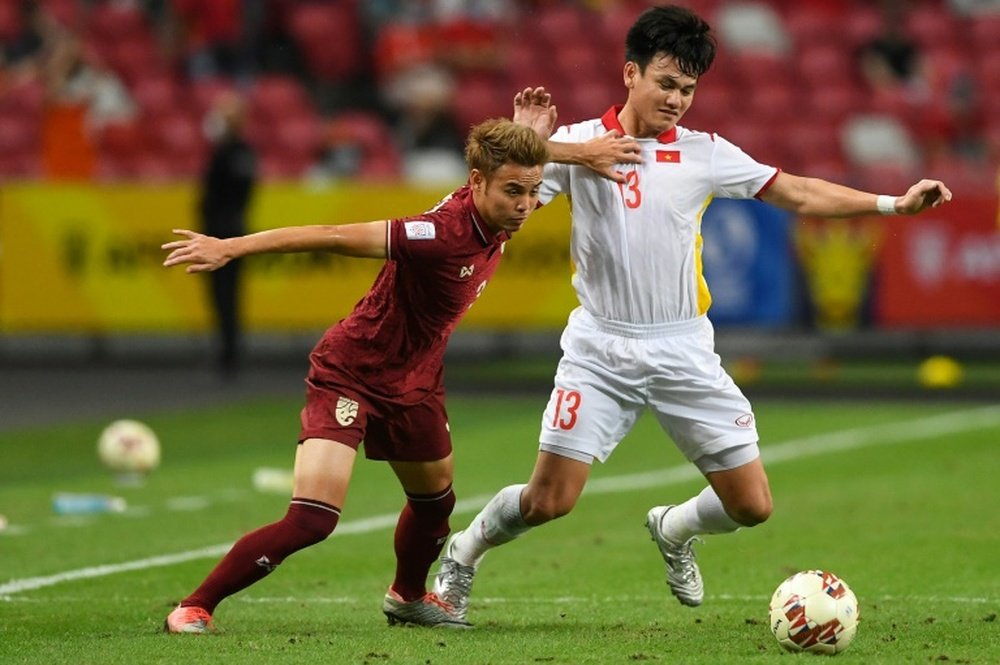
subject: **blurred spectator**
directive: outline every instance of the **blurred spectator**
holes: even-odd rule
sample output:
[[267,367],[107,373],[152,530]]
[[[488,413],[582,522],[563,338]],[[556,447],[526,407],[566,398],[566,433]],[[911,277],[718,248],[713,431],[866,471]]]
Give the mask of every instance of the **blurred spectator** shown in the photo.
[[[188,75],[193,79],[219,76],[231,77],[246,74],[247,66],[245,59],[243,23],[244,14],[241,0],[172,0],[168,14],[169,20],[167,25],[171,46],[182,60]],[[247,15],[258,16],[258,12],[248,12]],[[257,7],[257,2],[247,3],[252,7]]]
[[955,13],[962,15],[991,14],[1000,14],[1000,0],[949,0],[948,4]]
[[[246,234],[246,214],[256,181],[257,171],[256,155],[243,136],[246,108],[242,98],[230,93],[221,95],[206,120],[206,129],[214,143],[210,159],[203,176],[199,211],[203,232],[214,237],[227,238]],[[218,349],[218,367],[223,377],[229,379],[234,378],[239,370],[242,344],[240,300],[240,261],[236,260],[209,274],[213,310],[215,315]]]
[[73,179],[88,179],[93,176],[96,158],[92,136],[107,124],[130,121],[135,117],[136,107],[123,83],[94,52],[85,51],[77,36],[61,28],[53,28],[45,48],[47,53],[43,66],[46,94],[42,133],[42,161],[45,174],[52,178]]
[[926,91],[922,78],[920,54],[917,44],[905,34],[904,30],[907,8],[906,3],[895,0],[887,0],[882,4],[883,18],[882,30],[872,39],[861,46],[859,55],[861,74],[871,89],[877,94],[884,91],[891,93],[900,90],[905,91],[910,99],[925,96]]
[[452,98],[455,93],[454,80],[447,70],[439,66],[424,65],[399,72],[386,86],[383,91],[387,105],[395,117],[395,135],[404,157],[404,173],[408,180],[427,182],[442,182],[461,181],[468,171],[462,156],[464,142],[452,110]]
[[58,27],[47,14],[35,3],[26,0],[10,4],[17,4],[15,9],[18,19],[16,25],[20,27],[17,33],[4,39],[0,53],[6,66],[16,69],[24,69],[33,70],[37,68],[47,36]]

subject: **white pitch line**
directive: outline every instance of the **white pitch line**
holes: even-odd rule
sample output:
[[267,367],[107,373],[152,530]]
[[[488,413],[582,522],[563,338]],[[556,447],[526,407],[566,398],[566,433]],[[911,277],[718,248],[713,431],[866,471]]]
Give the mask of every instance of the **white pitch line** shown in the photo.
[[[949,434],[992,427],[1000,425],[1000,406],[988,406],[894,423],[889,423],[796,439],[762,448],[762,457],[767,465],[829,453],[877,445],[887,445],[921,440]],[[189,551],[151,557],[127,562],[88,567],[45,576],[11,580],[0,586],[0,600],[8,600],[11,595],[73,581],[96,578],[119,573],[173,565],[197,559],[221,557],[232,547],[232,542]],[[588,482],[585,492],[591,494],[624,492],[675,484],[700,477],[699,473],[691,464],[658,471],[593,479]],[[386,514],[339,524],[333,536],[366,533],[394,527],[398,518],[398,514]],[[480,495],[457,502],[454,514],[478,511],[493,495]]]

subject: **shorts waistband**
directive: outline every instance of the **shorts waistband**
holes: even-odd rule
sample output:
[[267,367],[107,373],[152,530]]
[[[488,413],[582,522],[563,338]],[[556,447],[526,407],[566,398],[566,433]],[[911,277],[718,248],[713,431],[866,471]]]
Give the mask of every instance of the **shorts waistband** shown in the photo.
[[571,319],[575,318],[584,324],[604,332],[624,337],[643,339],[648,338],[666,337],[687,334],[700,329],[707,323],[707,317],[702,315],[692,319],[681,321],[650,324],[639,324],[612,320],[599,317],[579,306],[571,315]]

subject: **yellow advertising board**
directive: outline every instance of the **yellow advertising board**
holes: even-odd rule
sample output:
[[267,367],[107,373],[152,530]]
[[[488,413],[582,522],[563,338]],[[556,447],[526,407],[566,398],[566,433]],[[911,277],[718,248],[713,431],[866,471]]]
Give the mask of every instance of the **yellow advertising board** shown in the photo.
[[[57,332],[196,332],[210,329],[206,276],[162,267],[162,243],[171,239],[171,228],[197,228],[195,209],[197,190],[193,185],[65,185],[28,183],[5,185],[0,192],[0,333]],[[560,200],[537,212],[507,246],[504,260],[482,296],[468,314],[462,326],[484,329],[549,329],[561,327],[576,301],[570,285],[569,224],[566,202]],[[258,331],[298,331],[322,329],[347,314],[372,283],[382,262],[317,253],[251,256],[245,263],[244,315],[247,329]],[[250,231],[289,225],[346,223],[412,215],[431,208],[448,191],[349,183],[322,189],[286,184],[267,184],[258,189],[252,205]]]

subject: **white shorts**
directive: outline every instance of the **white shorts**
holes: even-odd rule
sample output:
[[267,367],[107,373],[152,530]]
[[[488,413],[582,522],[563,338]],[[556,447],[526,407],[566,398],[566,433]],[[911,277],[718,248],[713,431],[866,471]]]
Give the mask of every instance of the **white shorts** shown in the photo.
[[540,449],[589,463],[594,459],[604,462],[630,430],[648,405],[660,424],[687,459],[695,463],[704,473],[738,467],[758,457],[758,436],[750,403],[721,366],[721,360],[714,350],[714,329],[707,317],[677,323],[643,326],[600,320],[579,306],[571,315],[561,338],[562,355],[554,381],[554,388],[541,421]]

